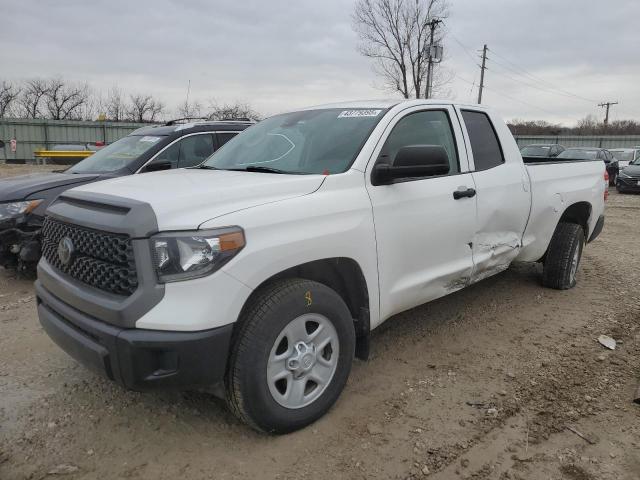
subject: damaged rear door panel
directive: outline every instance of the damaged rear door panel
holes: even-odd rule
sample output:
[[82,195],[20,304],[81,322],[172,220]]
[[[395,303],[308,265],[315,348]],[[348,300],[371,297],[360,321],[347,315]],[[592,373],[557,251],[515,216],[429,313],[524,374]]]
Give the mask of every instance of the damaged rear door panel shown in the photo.
[[516,147],[499,139],[512,137],[506,126],[501,122],[493,122],[486,112],[469,108],[460,108],[460,117],[466,128],[463,128],[470,163],[473,167],[473,177],[477,191],[477,208],[476,229],[472,240],[473,270],[471,284],[506,269],[517,256],[522,245],[522,237],[530,212],[531,198],[529,178],[520,158]]

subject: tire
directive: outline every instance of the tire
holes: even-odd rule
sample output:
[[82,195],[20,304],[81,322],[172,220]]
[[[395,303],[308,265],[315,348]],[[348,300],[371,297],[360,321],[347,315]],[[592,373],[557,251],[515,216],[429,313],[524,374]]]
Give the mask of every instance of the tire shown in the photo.
[[[320,283],[302,279],[289,279],[270,284],[252,300],[241,317],[234,343],[225,382],[227,403],[232,412],[241,420],[259,431],[278,434],[287,433],[307,426],[325,414],[339,397],[348,379],[355,351],[355,332],[353,320],[347,305],[335,291]],[[273,379],[283,375],[278,381]]]
[[576,276],[585,242],[585,236],[583,227],[577,224],[560,222],[556,228],[549,245],[544,263],[542,282],[545,287],[564,290],[574,287],[576,283]]

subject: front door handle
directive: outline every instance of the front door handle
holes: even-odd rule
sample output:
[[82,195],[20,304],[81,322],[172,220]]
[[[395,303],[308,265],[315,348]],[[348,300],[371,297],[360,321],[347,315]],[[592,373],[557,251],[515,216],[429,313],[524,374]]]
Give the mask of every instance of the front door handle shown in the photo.
[[472,188],[468,188],[465,190],[461,189],[453,192],[453,198],[456,200],[467,197],[470,198],[474,197],[476,194],[476,190]]

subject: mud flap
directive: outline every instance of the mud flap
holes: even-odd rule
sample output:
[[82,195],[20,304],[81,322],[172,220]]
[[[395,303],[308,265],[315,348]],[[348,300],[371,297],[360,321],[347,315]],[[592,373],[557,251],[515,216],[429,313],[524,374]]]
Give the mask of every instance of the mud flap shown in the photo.
[[354,319],[354,324],[356,336],[356,340],[355,357],[364,361],[368,360],[370,349],[370,313],[368,308],[361,307],[359,318]]

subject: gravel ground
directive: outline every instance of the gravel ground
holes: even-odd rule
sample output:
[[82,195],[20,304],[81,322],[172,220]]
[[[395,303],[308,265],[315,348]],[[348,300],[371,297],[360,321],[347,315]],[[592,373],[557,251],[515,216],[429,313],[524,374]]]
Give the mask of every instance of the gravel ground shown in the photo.
[[[58,476],[73,479],[141,478],[282,479],[320,478],[351,479],[630,479],[640,479],[640,406],[631,402],[640,378],[640,256],[637,252],[640,232],[640,196],[612,194],[607,207],[607,222],[602,236],[585,250],[576,288],[565,292],[541,288],[538,265],[519,265],[460,292],[394,317],[373,333],[371,360],[356,362],[347,389],[330,413],[312,426],[281,438],[257,434],[235,420],[217,399],[199,392],[130,393],[90,373],[54,345],[42,331],[37,320],[31,279],[16,279],[10,272],[0,271],[0,478],[4,480]],[[595,340],[604,333],[619,341],[615,351],[606,350]]]
[[26,165],[0,164],[0,178],[18,175],[35,173],[48,172],[53,170],[57,170],[64,169],[64,166],[54,165]]

